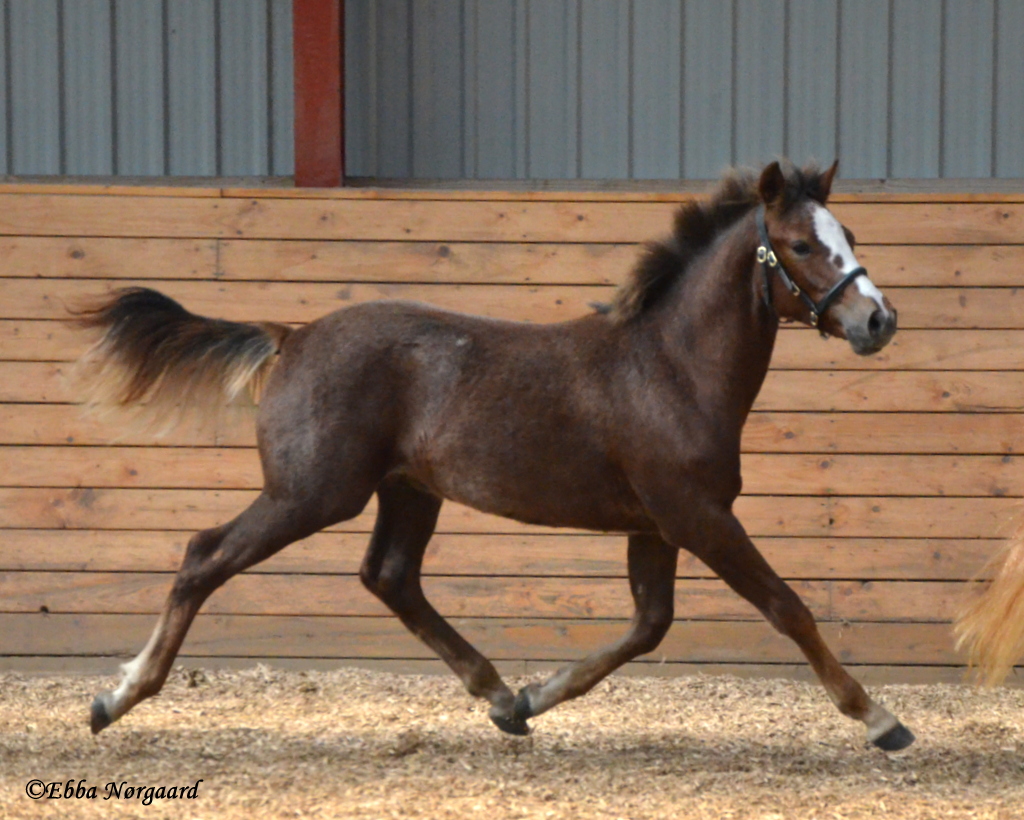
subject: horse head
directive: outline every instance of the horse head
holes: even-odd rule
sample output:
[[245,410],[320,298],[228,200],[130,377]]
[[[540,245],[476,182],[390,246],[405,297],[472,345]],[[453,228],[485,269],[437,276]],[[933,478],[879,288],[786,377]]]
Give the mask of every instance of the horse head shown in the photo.
[[854,236],[825,206],[838,165],[838,160],[827,171],[807,175],[773,162],[762,171],[758,185],[762,205],[756,210],[760,241],[756,257],[764,270],[764,297],[782,320],[799,321],[815,326],[824,334],[846,339],[857,354],[867,355],[880,351],[896,333],[896,310],[873,283],[854,255]]

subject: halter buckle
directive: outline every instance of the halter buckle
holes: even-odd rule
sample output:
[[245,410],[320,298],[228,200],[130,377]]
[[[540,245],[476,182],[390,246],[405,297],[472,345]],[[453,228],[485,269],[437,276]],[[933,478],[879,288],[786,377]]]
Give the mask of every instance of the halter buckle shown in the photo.
[[791,280],[792,284],[790,291],[793,296],[799,297],[801,293],[801,289],[795,282]]
[[767,264],[768,266],[773,268],[778,266],[778,260],[772,249],[770,249],[763,244],[757,248],[756,255],[757,261],[762,264]]

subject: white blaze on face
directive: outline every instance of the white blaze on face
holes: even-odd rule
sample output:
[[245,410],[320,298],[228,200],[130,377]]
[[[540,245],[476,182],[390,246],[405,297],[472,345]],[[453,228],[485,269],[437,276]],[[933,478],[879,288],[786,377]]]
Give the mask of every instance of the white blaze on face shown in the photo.
[[[813,223],[819,241],[829,249],[832,259],[838,259],[840,272],[845,275],[860,266],[848,241],[840,222],[824,207],[817,203],[811,203]],[[862,275],[853,280],[861,294],[874,300],[884,312],[888,313],[885,307],[882,294],[866,275]]]

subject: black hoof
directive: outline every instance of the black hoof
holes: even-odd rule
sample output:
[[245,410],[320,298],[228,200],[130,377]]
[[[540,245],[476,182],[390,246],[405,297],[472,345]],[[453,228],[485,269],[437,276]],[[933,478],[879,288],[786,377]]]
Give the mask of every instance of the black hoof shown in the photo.
[[872,742],[881,749],[888,752],[893,752],[901,750],[911,745],[915,740],[915,735],[900,722],[897,725],[880,736]]
[[502,731],[509,734],[517,736],[526,736],[530,734],[531,729],[525,720],[521,720],[514,717],[495,716],[493,713],[490,717],[493,723]]
[[525,688],[520,690],[515,700],[511,716],[497,715],[492,712],[489,716],[498,728],[507,733],[519,736],[527,736],[531,730],[526,720],[533,716],[528,697]]
[[92,734],[97,734],[111,724],[113,721],[108,712],[102,696],[97,696],[92,703],[90,713],[90,722]]

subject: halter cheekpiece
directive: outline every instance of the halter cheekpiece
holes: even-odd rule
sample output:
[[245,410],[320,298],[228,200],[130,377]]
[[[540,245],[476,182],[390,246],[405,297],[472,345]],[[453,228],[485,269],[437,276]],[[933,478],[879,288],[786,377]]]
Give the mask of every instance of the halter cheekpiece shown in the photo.
[[772,249],[765,222],[765,206],[761,205],[757,210],[755,217],[760,241],[756,254],[757,261],[762,265],[765,281],[764,299],[767,306],[774,310],[771,293],[771,273],[776,272],[786,288],[795,296],[800,298],[809,309],[811,326],[817,327],[819,319],[835,299],[839,297],[848,285],[856,278],[867,273],[866,268],[858,267],[846,274],[816,303],[788,274]]

